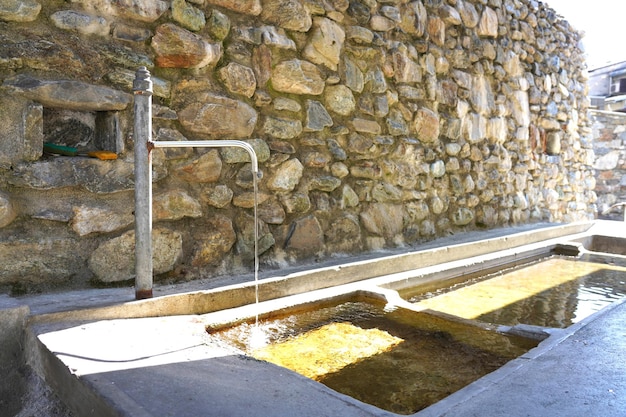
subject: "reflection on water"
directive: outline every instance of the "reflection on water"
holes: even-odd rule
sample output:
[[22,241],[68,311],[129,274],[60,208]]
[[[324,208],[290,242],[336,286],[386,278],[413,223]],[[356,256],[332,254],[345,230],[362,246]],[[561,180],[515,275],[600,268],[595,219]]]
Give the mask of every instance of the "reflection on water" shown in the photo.
[[409,300],[427,308],[481,321],[509,325],[522,323],[548,327],[563,328],[579,321],[617,300],[626,296],[626,268],[618,266],[592,262],[584,262],[562,257],[553,257],[523,267],[467,281],[449,288],[430,293],[414,295]]
[[519,338],[506,336],[421,313],[416,313],[402,309],[386,310],[384,305],[366,302],[348,302],[261,321],[260,325],[267,332],[269,345],[255,350],[245,345],[255,324],[243,324],[230,328],[211,332],[213,337],[237,346],[253,356],[289,368],[314,379],[335,390],[386,410],[402,414],[411,414],[432,404],[501,366],[535,346],[535,342]]

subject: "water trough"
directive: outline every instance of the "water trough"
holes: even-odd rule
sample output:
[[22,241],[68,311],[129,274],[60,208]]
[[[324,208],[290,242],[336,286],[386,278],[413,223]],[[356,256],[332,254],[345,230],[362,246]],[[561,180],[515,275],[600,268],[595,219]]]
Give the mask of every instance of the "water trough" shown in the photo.
[[[53,303],[45,296],[9,300],[12,307],[3,309],[4,318],[11,310],[17,327],[24,326],[25,356],[20,359],[38,374],[76,415],[167,415],[143,409],[145,391],[176,396],[172,390],[178,387],[191,393],[203,387],[204,403],[195,397],[197,407],[205,407],[209,398],[215,406],[228,408],[230,415],[249,415],[246,406],[252,398],[259,405],[259,415],[280,415],[291,407],[297,407],[299,415],[320,415],[315,403],[323,400],[329,412],[345,415],[397,415],[346,396],[284,369],[239,355],[210,342],[205,329],[235,324],[251,319],[257,314],[267,317],[324,303],[354,297],[364,297],[416,311],[421,309],[401,298],[398,291],[410,285],[440,286],[461,274],[501,268],[507,265],[528,262],[551,253],[578,253],[582,256],[593,256],[608,263],[621,262],[624,255],[605,252],[621,252],[615,247],[624,241],[612,222],[594,222],[581,224],[539,226],[456,236],[454,241],[438,241],[417,250],[386,253],[349,262],[336,262],[319,268],[296,271],[265,272],[258,286],[260,305],[255,305],[255,281],[249,277],[238,277],[239,281],[209,289],[194,289],[188,286],[155,288],[156,298],[132,301],[128,293],[115,300],[121,289],[111,290],[111,298],[96,296],[91,297],[57,294]],[[563,336],[562,330],[521,328],[523,336],[543,340],[538,346],[436,404],[444,403],[481,388],[491,380],[503,378]],[[449,317],[455,322],[493,332],[520,334],[515,327],[505,328],[456,317]],[[239,406],[223,405],[218,397],[227,394],[243,401]],[[281,411],[266,393],[271,388],[274,395],[284,399]],[[117,388],[110,392],[102,392],[103,381],[112,382]],[[282,398],[295,395],[294,390],[305,402]],[[172,411],[176,415],[196,415],[184,413],[183,407]],[[156,382],[154,372],[162,372],[163,381]],[[228,371],[236,378],[230,381]],[[430,407],[416,414],[427,413]],[[221,393],[215,383],[226,391]]]

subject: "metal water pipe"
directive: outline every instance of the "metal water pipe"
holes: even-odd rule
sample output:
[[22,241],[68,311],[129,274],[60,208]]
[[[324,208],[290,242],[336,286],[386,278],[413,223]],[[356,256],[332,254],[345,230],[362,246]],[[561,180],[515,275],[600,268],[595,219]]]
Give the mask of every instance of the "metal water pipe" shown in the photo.
[[148,145],[152,142],[152,91],[153,84],[150,78],[150,74],[146,67],[140,67],[137,71],[133,82],[134,104],[134,163],[135,185],[135,266],[135,289],[136,299],[152,298],[153,267],[152,248],[152,180],[151,153]]
[[[133,91],[135,95],[135,132],[134,136],[135,166],[135,239],[136,299],[152,298],[153,276],[152,249],[152,163],[151,152],[153,148],[201,147],[217,148],[226,147],[237,147],[246,150],[250,157],[255,184],[259,176],[258,161],[255,151],[249,143],[239,140],[208,140],[186,141],[152,141],[151,103],[152,85],[150,74],[145,67],[140,67],[136,73],[136,77],[133,83]],[[255,272],[258,267],[257,251],[258,229],[256,222],[256,185],[255,187],[255,226]]]

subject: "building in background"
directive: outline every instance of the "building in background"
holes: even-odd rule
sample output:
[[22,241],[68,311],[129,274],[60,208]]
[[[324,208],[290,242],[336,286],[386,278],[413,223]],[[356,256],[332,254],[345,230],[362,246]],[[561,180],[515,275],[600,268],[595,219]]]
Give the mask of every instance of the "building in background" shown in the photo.
[[593,134],[593,146],[595,157],[594,167],[595,171],[598,214],[599,218],[620,220],[624,218],[624,207],[618,204],[626,201],[626,61],[610,64],[589,71],[589,97],[591,101],[591,115]]
[[593,69],[589,71],[589,95],[592,107],[601,110],[621,112],[626,112],[626,61],[622,61]]

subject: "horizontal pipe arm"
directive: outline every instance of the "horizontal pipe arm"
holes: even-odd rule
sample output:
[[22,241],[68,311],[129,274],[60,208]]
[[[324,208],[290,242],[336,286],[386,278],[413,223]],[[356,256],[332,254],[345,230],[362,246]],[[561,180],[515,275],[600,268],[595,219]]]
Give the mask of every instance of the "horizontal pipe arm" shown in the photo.
[[250,156],[252,165],[252,170],[258,177],[258,162],[255,151],[249,143],[238,140],[198,140],[194,141],[154,141],[150,143],[157,148],[166,148],[189,147],[207,147],[211,148],[232,147],[237,147],[245,149]]

